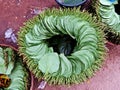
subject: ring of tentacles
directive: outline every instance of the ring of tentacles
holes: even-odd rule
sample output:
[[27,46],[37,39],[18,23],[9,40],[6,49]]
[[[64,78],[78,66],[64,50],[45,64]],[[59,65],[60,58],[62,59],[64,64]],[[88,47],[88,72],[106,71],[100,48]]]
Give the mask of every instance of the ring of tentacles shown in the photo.
[[107,24],[108,27],[110,27],[110,29],[108,29],[105,31],[108,39],[110,41],[117,44],[120,44],[120,8],[119,10],[120,6],[120,1],[118,0],[99,0],[94,2],[97,4],[94,4],[96,8],[96,13],[97,11],[98,15],[103,23]]
[[0,90],[29,90],[30,88],[30,82],[29,73],[25,67],[24,66],[20,57],[18,57],[18,56],[15,52],[15,51],[8,47],[5,47],[1,46],[0,49]]
[[[53,9],[51,10],[49,9],[44,11],[39,15],[27,22],[25,24],[21,29],[18,34],[18,36],[19,54],[23,56],[23,60],[27,65],[31,72],[39,79],[43,79],[49,83],[50,84],[55,84],[59,85],[64,84],[62,85],[68,84],[79,83],[85,81],[89,78],[94,75],[94,72],[100,68],[103,61],[103,58],[105,54],[104,35],[101,29],[105,29],[101,26],[99,26],[99,22],[97,22],[96,18],[92,18],[90,14],[86,12],[82,12],[81,13],[79,9],[71,9],[73,10],[67,9]],[[67,35],[71,37],[73,39],[77,41],[73,50],[69,55],[65,55],[64,51],[59,53],[55,51],[53,46],[49,46],[47,41],[52,39],[56,37],[53,36],[58,36],[61,35]],[[63,40],[63,38],[60,39]]]

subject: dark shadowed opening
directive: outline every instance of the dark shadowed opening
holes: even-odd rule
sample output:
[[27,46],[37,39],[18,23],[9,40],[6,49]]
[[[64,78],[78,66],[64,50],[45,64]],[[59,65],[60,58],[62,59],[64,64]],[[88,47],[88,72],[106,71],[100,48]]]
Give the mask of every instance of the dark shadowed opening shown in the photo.
[[53,47],[55,53],[56,51],[58,54],[63,53],[67,56],[71,54],[72,53],[74,48],[76,45],[76,40],[72,38],[68,35],[56,35],[47,40],[48,45],[49,47]]

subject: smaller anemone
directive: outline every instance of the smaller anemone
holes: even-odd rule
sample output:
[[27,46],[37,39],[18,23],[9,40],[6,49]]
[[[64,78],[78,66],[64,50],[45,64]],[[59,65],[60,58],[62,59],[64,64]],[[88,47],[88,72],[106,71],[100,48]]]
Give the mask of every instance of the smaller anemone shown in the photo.
[[0,90],[29,90],[30,88],[30,82],[29,73],[25,67],[24,66],[21,59],[16,53],[15,51],[8,47],[2,47],[1,45],[0,50],[0,81],[1,79],[0,84]]
[[[120,8],[119,10],[120,6],[120,0],[97,0],[99,1],[93,0],[94,2],[94,4],[93,5],[95,10],[96,10],[96,14],[99,20],[105,24],[107,25],[105,26],[109,27],[105,29],[106,37],[108,40],[109,41],[116,44],[120,44]],[[95,12],[91,12],[94,13],[95,13]]]

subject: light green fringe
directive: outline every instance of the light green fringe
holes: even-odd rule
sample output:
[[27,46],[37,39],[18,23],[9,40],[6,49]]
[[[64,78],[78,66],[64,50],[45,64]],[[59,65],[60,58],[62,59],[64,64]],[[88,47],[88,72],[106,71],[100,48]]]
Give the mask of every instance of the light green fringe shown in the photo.
[[[105,27],[107,27],[103,30],[105,33],[106,39],[111,42],[115,44],[120,44],[120,33],[115,30],[106,24],[104,23],[101,24]],[[92,4],[91,2],[93,9],[96,11],[91,13],[96,17],[97,17],[97,18],[101,23],[102,21],[102,19],[99,14],[100,1],[98,0],[92,0]]]
[[[50,84],[65,85],[65,84],[69,85],[74,83],[79,84],[77,83],[83,82],[92,77],[96,71],[100,68],[101,68],[103,60],[104,60],[105,52],[106,54],[105,45],[104,47],[105,40],[103,31],[101,31],[101,29],[105,29],[106,28],[99,23],[101,22],[98,22],[96,17],[92,17],[92,15],[91,15],[87,12],[86,11],[80,12],[80,11],[79,7],[78,9],[75,8],[71,10],[72,9],[62,9],[58,10],[53,8],[52,10],[49,9],[45,11],[39,15],[28,21],[29,22],[23,23],[26,25],[21,28],[20,32],[18,32],[18,37],[21,37],[19,38],[18,39],[18,45],[20,45],[19,50],[20,57],[21,56],[23,56],[23,60],[27,65],[30,70],[35,76],[37,78],[40,80],[43,79],[49,83]],[[31,60],[29,55],[26,54],[24,46],[25,46],[24,40],[20,39],[25,37],[25,33],[26,35],[30,28],[31,29],[34,25],[34,23],[39,23],[39,20],[47,15],[48,16],[52,15],[50,14],[59,16],[68,15],[75,15],[76,17],[80,17],[86,21],[88,21],[90,24],[92,26],[98,30],[97,32],[99,37],[98,40],[99,38],[98,47],[100,52],[99,53],[99,59],[94,62],[92,66],[87,69],[87,70],[83,72],[78,75],[71,75],[70,77],[66,78],[62,76],[52,76],[49,74],[43,75],[43,73],[39,70],[37,66],[38,66],[38,63],[33,60]],[[103,27],[99,28],[99,26],[100,25]]]

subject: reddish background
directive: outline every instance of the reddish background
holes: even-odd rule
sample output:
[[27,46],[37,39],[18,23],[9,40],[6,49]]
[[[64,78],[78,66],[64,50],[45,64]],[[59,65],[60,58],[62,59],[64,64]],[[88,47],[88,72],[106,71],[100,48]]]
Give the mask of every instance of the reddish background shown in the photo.
[[[4,33],[9,28],[11,28],[15,30],[14,33],[17,34],[17,32],[23,24],[23,22],[24,22],[29,19],[33,17],[34,15],[30,13],[35,9],[42,10],[43,10],[47,7],[49,8],[54,7],[58,7],[54,0],[0,0],[0,35],[0,44],[5,44],[13,46],[16,48],[17,48],[17,44],[10,42],[6,41]],[[120,90],[120,50],[120,45],[115,45],[108,43],[106,45],[108,49],[107,58],[106,56],[105,62],[103,66],[100,71],[97,72],[95,76],[86,82],[78,85],[73,85],[69,87],[65,86],[49,86],[47,85],[44,90]],[[39,82],[37,82],[37,79],[34,79],[33,88],[30,89],[33,90],[37,90],[37,88],[39,84]]]

